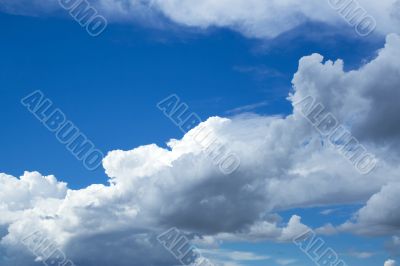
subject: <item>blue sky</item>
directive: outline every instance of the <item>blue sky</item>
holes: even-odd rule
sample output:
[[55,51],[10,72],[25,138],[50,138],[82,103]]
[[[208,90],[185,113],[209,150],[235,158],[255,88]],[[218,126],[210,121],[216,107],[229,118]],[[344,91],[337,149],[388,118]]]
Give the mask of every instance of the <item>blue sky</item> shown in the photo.
[[[170,94],[175,94],[205,121],[212,116],[232,117],[249,111],[263,117],[286,116],[293,114],[292,103],[286,99],[290,92],[294,92],[292,85],[293,76],[298,70],[300,58],[317,52],[330,60],[343,59],[345,71],[356,70],[378,56],[376,51],[385,45],[385,36],[380,33],[375,33],[367,37],[360,37],[349,27],[309,21],[282,33],[276,37],[264,38],[252,36],[224,27],[210,27],[206,30],[171,24],[161,28],[155,28],[142,23],[111,22],[103,34],[93,38],[71,18],[53,14],[25,15],[2,12],[0,16],[0,84],[1,103],[0,107],[2,131],[0,142],[0,172],[17,177],[22,176],[25,171],[37,171],[44,175],[55,175],[58,181],[68,182],[68,188],[74,190],[84,189],[93,184],[108,184],[109,178],[102,167],[89,172],[19,101],[34,90],[40,90],[104,153],[115,150],[128,151],[140,146],[154,143],[163,148],[171,138],[181,139],[184,135],[155,105]],[[400,259],[386,248],[394,232],[380,235],[358,234],[350,231],[322,236],[328,246],[333,248],[348,265],[363,266],[381,265],[389,258]],[[278,226],[284,226],[294,214],[302,217],[301,222],[311,228],[318,228],[330,223],[337,227],[352,219],[353,215],[366,204],[367,198],[380,191],[371,189],[367,192],[354,192],[354,199],[350,195],[346,204],[339,199],[336,204],[313,202],[303,208],[290,204],[272,212],[281,216]],[[222,241],[217,250],[242,251],[269,258],[259,260],[236,261],[237,265],[313,265],[312,261],[293,244],[267,239],[260,241]],[[363,258],[356,257],[362,253],[368,254]],[[320,213],[327,210],[332,210],[327,214]]]
[[[348,69],[355,68],[372,56],[376,49],[382,46],[383,40],[370,39],[364,40],[351,33],[347,36],[339,33],[335,38],[308,38],[302,34],[309,28],[314,29],[325,28],[317,25],[307,25],[290,33],[278,40],[267,41],[255,39],[248,39],[235,32],[216,29],[200,34],[185,32],[177,34],[134,26],[112,25],[98,38],[92,38],[76,24],[69,20],[57,18],[35,18],[0,14],[1,23],[9,26],[2,29],[1,51],[2,109],[2,125],[8,125],[0,141],[4,152],[0,155],[5,172],[18,175],[29,169],[57,175],[76,189],[94,182],[106,182],[103,170],[89,172],[72,156],[51,135],[20,103],[20,99],[37,89],[41,90],[84,132],[105,152],[116,149],[130,149],[140,145],[154,143],[162,145],[171,138],[181,137],[182,133],[155,107],[157,102],[174,92],[203,118],[232,115],[229,111],[242,106],[266,102],[255,111],[261,114],[277,115],[290,113],[292,108],[286,98],[291,90],[291,80],[297,69],[299,57],[317,52],[332,60],[343,58]],[[20,141],[9,141],[17,137]]]

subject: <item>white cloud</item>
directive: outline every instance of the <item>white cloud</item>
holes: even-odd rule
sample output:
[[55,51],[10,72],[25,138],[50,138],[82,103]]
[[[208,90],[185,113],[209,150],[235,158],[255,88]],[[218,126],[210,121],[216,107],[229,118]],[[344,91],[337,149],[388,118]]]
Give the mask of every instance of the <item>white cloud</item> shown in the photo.
[[320,214],[325,215],[329,215],[337,211],[337,209],[326,209],[322,211],[321,210]]
[[366,259],[371,257],[375,255],[375,254],[371,252],[361,251],[352,251],[354,252],[350,252],[349,255],[360,259]]
[[358,211],[355,216],[353,221],[349,221],[339,227],[341,230],[357,232],[357,233],[371,235],[384,235],[400,233],[400,214],[398,211],[400,208],[400,197],[399,193],[400,189],[400,182],[395,183],[391,183],[383,187],[381,191],[372,196],[367,202],[365,206]]
[[65,198],[67,190],[66,183],[58,182],[54,176],[42,176],[36,172],[25,172],[23,176],[19,179],[9,175],[1,174],[0,172],[0,208],[2,214],[0,217],[0,225],[12,222],[16,219],[17,213],[27,209],[33,208],[39,205],[45,208],[49,206],[47,202],[52,199],[56,200]]
[[257,109],[261,107],[267,106],[269,104],[268,101],[264,101],[262,102],[256,103],[242,106],[226,111],[227,114],[232,115],[236,115],[241,113],[252,112]]
[[333,225],[329,223],[323,226],[316,229],[315,228],[316,233],[324,235],[333,235],[337,233],[338,232],[337,228]]
[[[300,2],[295,0],[272,0],[268,1],[260,0],[205,0],[201,1],[191,0],[99,0],[91,2],[98,10],[110,20],[129,21],[139,20],[147,24],[158,25],[163,24],[159,12],[172,21],[181,25],[200,28],[217,27],[225,27],[233,29],[242,33],[246,36],[264,38],[274,37],[282,33],[290,30],[308,21],[326,23],[331,25],[348,26],[342,17],[330,5],[328,0],[313,0]],[[359,0],[356,2],[377,20],[378,31],[385,34],[399,31],[400,19],[400,6],[397,0],[382,0],[378,2],[371,0]],[[16,13],[32,14],[53,12],[60,8],[51,0],[0,0],[4,11]]]
[[[399,120],[400,107],[397,103],[400,80],[400,36],[390,35],[385,46],[374,60],[359,69],[348,72],[344,71],[342,61],[324,61],[322,56],[316,54],[302,58],[293,80],[294,90],[291,100],[296,101],[309,94],[326,106],[343,124],[351,127],[356,137],[362,140],[366,147],[379,157],[379,165],[371,174],[362,175],[332,147],[325,144],[315,130],[300,114],[296,106],[293,114],[286,117],[247,115],[230,119],[213,117],[202,123],[225,145],[241,158],[241,167],[229,176],[224,175],[216,168],[192,137],[199,127],[195,128],[180,140],[170,141],[168,150],[154,145],[142,146],[130,151],[111,151],[102,163],[110,180],[110,185],[94,185],[78,190],[67,189],[65,184],[56,181],[54,177],[44,177],[37,173],[26,173],[20,178],[0,174],[0,212],[1,254],[8,253],[0,263],[4,265],[30,265],[29,254],[20,244],[20,239],[38,229],[55,241],[77,265],[91,266],[114,265],[174,265],[174,259],[155,241],[155,234],[172,226],[198,236],[209,236],[206,242],[213,243],[211,239],[252,241],[267,240],[282,242],[289,241],[307,228],[295,214],[287,223],[271,213],[299,207],[310,207],[365,202],[372,196],[365,207],[359,211],[356,222],[352,221],[350,231],[374,221],[384,234],[399,229],[398,217],[393,213],[399,201],[393,191],[398,191],[399,165]],[[383,214],[381,219],[372,215],[377,208]]]
[[292,264],[296,262],[298,260],[294,259],[277,259],[276,262],[277,264],[285,266],[286,265]]
[[386,261],[385,260],[384,266],[396,266],[396,261],[395,261],[391,259],[390,259]]
[[200,249],[201,254],[206,258],[207,258],[213,261],[219,262],[220,264],[227,265],[234,265],[234,263],[238,263],[238,265],[240,265],[245,262],[254,261],[262,261],[270,259],[270,257],[269,256],[261,255],[251,252],[237,251],[222,249]]

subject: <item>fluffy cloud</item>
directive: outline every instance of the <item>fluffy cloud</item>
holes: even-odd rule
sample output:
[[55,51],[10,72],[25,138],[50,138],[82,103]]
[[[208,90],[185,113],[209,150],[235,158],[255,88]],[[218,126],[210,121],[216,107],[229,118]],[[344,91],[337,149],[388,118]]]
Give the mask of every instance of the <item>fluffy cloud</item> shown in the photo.
[[[164,17],[180,25],[199,28],[218,27],[226,27],[240,32],[247,36],[263,38],[273,37],[290,30],[308,21],[324,23],[332,25],[347,25],[337,10],[330,5],[336,1],[324,0],[314,0],[302,2],[294,0],[275,0],[271,1],[255,0],[205,0],[201,1],[191,0],[99,0],[90,1],[100,12],[110,20],[141,21],[148,24],[161,26]],[[400,5],[398,0],[382,0],[378,2],[371,0],[358,0],[351,3],[357,3],[363,8],[377,21],[377,28],[380,33],[387,33],[398,32],[400,21]],[[0,0],[0,7],[7,12],[27,14],[51,13],[60,8],[53,0]],[[351,1],[345,1],[343,7]]]
[[371,197],[363,208],[359,210],[354,218],[354,221],[350,221],[344,224],[339,228],[342,230],[348,230],[362,234],[373,235],[383,235],[400,233],[400,214],[398,210],[400,209],[400,197],[399,193],[400,189],[400,182],[395,183],[391,183],[383,187],[382,190]]
[[[329,110],[333,110],[336,117],[345,124],[351,125],[352,133],[360,140],[368,144],[381,159],[380,164],[385,165],[399,160],[399,140],[400,132],[398,127],[399,123],[398,116],[388,115],[400,111],[396,99],[400,96],[399,83],[400,85],[399,75],[400,63],[390,58],[400,56],[398,47],[399,43],[399,37],[395,35],[389,35],[384,49],[379,52],[378,58],[363,66],[360,70],[343,73],[343,61],[331,62],[326,62],[323,67],[308,60],[302,64],[306,72],[312,72],[321,79],[302,74],[302,67],[295,75],[294,84],[308,89],[299,90],[293,98],[294,102],[308,95],[313,95],[317,100],[325,105]],[[337,228],[328,225],[318,230],[325,233],[341,231],[349,231],[369,235],[379,235],[398,234],[400,229],[400,218],[398,214],[400,199],[398,195],[400,184],[398,180],[390,178],[389,183],[369,199],[364,207],[355,214],[354,218]],[[397,167],[389,167],[383,174],[387,176],[398,177]],[[322,58],[318,55],[314,55],[314,62],[321,62]],[[322,91],[321,88],[328,88]]]
[[[212,117],[186,134],[181,140],[171,140],[167,149],[152,145],[141,146],[130,151],[111,151],[104,160],[103,165],[110,180],[110,185],[95,184],[79,190],[66,189],[66,184],[59,182],[52,176],[44,177],[37,173],[26,173],[20,178],[0,174],[0,224],[2,265],[31,265],[33,256],[21,245],[21,239],[35,231],[40,231],[57,244],[76,264],[88,266],[95,265],[175,265],[173,257],[157,243],[156,235],[169,227],[177,227],[187,233],[189,237],[205,242],[270,240],[280,242],[289,241],[307,228],[295,214],[287,223],[273,213],[294,208],[365,202],[371,198],[350,225],[349,230],[357,231],[358,226],[373,223],[378,225],[383,234],[389,225],[397,231],[399,219],[393,212],[399,205],[394,191],[398,191],[399,165],[398,149],[399,139],[391,132],[396,132],[400,106],[391,100],[399,95],[400,65],[397,59],[400,52],[400,36],[390,35],[385,46],[372,61],[359,69],[347,72],[343,70],[343,61],[324,61],[323,56],[315,54],[301,59],[298,71],[293,79],[293,92],[289,99],[294,103],[309,95],[321,103],[344,125],[352,129],[356,137],[362,139],[366,147],[379,158],[378,168],[367,175],[362,175],[321,136],[300,113],[298,105],[294,105],[294,113],[286,117],[249,115],[226,118]],[[213,164],[193,137],[204,126],[241,159],[240,169],[229,175],[224,175]],[[380,209],[381,217],[372,216],[375,209]],[[381,126],[381,131],[367,130]]]
[[25,172],[25,174],[19,179],[9,175],[0,174],[0,208],[1,212],[0,221],[0,226],[3,224],[7,224],[14,221],[17,216],[16,213],[20,212],[26,209],[30,209],[40,205],[46,208],[47,206],[47,201],[61,199],[65,197],[67,189],[66,183],[58,182],[54,176],[42,176],[36,172]]
[[[317,54],[301,59],[299,70],[295,75],[293,82],[296,88],[300,88],[292,100],[296,102],[305,97],[311,95],[330,110],[334,110],[334,114],[342,123],[351,125],[353,133],[360,139],[367,140],[381,145],[388,141],[392,141],[392,144],[399,144],[400,129],[398,125],[400,121],[398,116],[388,115],[398,111],[398,105],[396,100],[400,95],[398,73],[400,66],[400,62],[392,59],[400,57],[400,51],[398,48],[399,39],[398,35],[389,35],[384,49],[380,50],[377,58],[356,71],[344,72],[343,67],[344,63],[341,59],[334,62],[330,61],[320,64],[323,60],[322,56]],[[397,150],[395,146],[393,150]]]
[[386,261],[385,260],[384,266],[396,266],[396,261],[390,259]]

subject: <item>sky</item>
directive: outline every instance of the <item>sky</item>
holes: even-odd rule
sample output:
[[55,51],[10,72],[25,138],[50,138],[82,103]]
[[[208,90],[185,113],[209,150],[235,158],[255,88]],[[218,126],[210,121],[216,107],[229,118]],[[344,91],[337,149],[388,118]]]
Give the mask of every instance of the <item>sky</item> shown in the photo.
[[[375,24],[367,34],[362,34],[362,23],[354,25],[332,1],[313,1],[209,0],[119,1],[115,0],[81,1],[95,10],[97,17],[105,20],[104,30],[96,35],[65,5],[75,1],[25,0],[0,0],[0,122],[2,126],[0,145],[0,266],[65,265],[136,265],[169,266],[185,264],[174,253],[169,241],[160,241],[160,235],[172,228],[185,237],[213,265],[231,266],[244,265],[316,265],[393,266],[400,260],[399,106],[397,100],[400,95],[400,2],[393,0],[355,2]],[[325,115],[329,115],[351,135],[358,145],[350,148],[363,147],[377,164],[366,172],[343,152],[337,151],[347,144],[341,140],[330,141],[334,130],[332,123],[322,130],[319,126]],[[79,135],[91,145],[91,150],[103,155],[92,168],[70,143],[62,143],[57,133],[63,126],[45,123],[57,109],[65,121],[71,121]],[[328,263],[313,257],[310,247],[304,249],[305,237],[298,246],[293,241],[305,232],[313,232],[326,250],[331,249],[337,257]],[[237,161],[236,167],[227,170],[218,158],[229,155]],[[32,235],[39,235],[54,247],[45,253]],[[38,118],[40,106],[46,100],[51,101],[50,107]],[[196,137],[205,132],[213,144],[206,144]],[[318,104],[323,107],[323,115],[310,111]],[[186,108],[179,117],[173,116],[183,104]],[[210,150],[217,142],[220,149]],[[194,122],[185,128],[185,121]]]

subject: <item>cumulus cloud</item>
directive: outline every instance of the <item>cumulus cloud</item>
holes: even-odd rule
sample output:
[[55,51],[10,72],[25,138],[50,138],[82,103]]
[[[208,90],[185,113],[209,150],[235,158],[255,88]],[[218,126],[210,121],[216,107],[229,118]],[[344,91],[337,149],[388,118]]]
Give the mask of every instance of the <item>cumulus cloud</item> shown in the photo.
[[[227,118],[212,117],[177,140],[171,140],[167,149],[153,144],[139,147],[129,151],[111,151],[102,162],[110,181],[108,185],[95,184],[79,190],[67,189],[66,184],[59,182],[52,176],[44,177],[37,173],[26,173],[20,178],[0,174],[0,222],[2,265],[32,265],[32,255],[21,244],[21,239],[35,231],[40,231],[57,244],[77,265],[103,265],[176,265],[172,256],[157,243],[156,234],[174,226],[186,232],[190,238],[212,243],[220,241],[249,241],[268,240],[280,242],[289,241],[307,228],[295,214],[288,222],[273,214],[288,209],[366,202],[366,207],[360,210],[355,221],[349,222],[349,230],[356,231],[359,226],[374,224],[383,234],[399,229],[398,217],[393,212],[396,208],[399,172],[398,139],[391,130],[371,131],[366,129],[392,126],[395,133],[400,106],[390,99],[399,94],[400,68],[398,57],[400,50],[400,36],[390,35],[385,46],[372,61],[357,70],[345,72],[342,61],[325,61],[321,55],[316,54],[302,58],[293,80],[293,91],[289,99],[293,104],[309,94],[323,104],[344,125],[350,128],[356,137],[362,139],[366,147],[380,159],[378,167],[367,175],[362,175],[321,136],[300,113],[299,107],[294,105],[293,114],[284,117],[249,115]],[[193,137],[204,126],[224,145],[241,158],[240,169],[229,175],[224,175],[213,164]],[[371,215],[377,208],[383,214],[379,217]]]
[[[262,38],[270,38],[295,28],[308,21],[333,25],[346,26],[348,25],[335,8],[331,7],[331,1],[314,0],[301,2],[294,0],[267,1],[259,0],[221,0],[217,1],[209,0],[198,1],[194,0],[99,0],[90,1],[99,11],[110,20],[125,21],[141,21],[149,24],[161,26],[164,17],[173,22],[180,25],[205,29],[211,27],[226,27],[240,32],[247,36]],[[377,21],[378,31],[384,34],[398,32],[400,21],[400,6],[398,0],[384,0],[377,2],[373,0],[358,0],[351,3],[357,3],[371,16]],[[60,7],[53,0],[0,0],[2,10],[13,13],[31,14],[50,13],[57,11]],[[351,1],[346,1],[343,7],[347,5]]]
[[396,261],[395,261],[391,259],[390,259],[386,261],[385,260],[384,266],[396,266]]
[[42,176],[36,172],[26,172],[18,179],[12,176],[3,174],[0,173],[0,208],[1,212],[0,221],[0,226],[14,221],[17,216],[16,213],[20,212],[26,209],[32,209],[40,205],[44,208],[48,207],[47,201],[62,199],[65,197],[67,190],[67,183],[58,182],[54,176]]
[[367,202],[365,206],[358,211],[355,216],[353,221],[349,221],[339,227],[342,230],[348,230],[362,234],[373,235],[384,235],[400,233],[400,214],[398,210],[400,209],[400,198],[399,194],[400,188],[400,182],[395,183],[391,183],[383,187],[381,191],[372,196]]
[[[307,72],[312,71],[317,76],[323,75],[324,79],[318,79],[314,78],[304,79],[305,75],[301,74],[301,69],[295,74],[295,84],[302,84],[301,88],[306,87],[307,91],[302,90],[293,98],[309,95],[316,95],[317,99],[330,109],[335,111],[335,115],[346,124],[351,125],[353,134],[360,140],[369,143],[375,147],[374,152],[380,155],[382,165],[392,162],[398,161],[399,141],[400,132],[398,130],[398,116],[389,115],[393,110],[398,109],[397,103],[391,97],[398,97],[400,92],[399,87],[400,82],[398,78],[399,64],[390,58],[394,55],[399,56],[398,43],[400,38],[395,35],[389,35],[384,49],[380,50],[377,58],[356,71],[351,71],[343,75],[343,61],[327,62],[323,68],[311,64],[305,68]],[[352,219],[336,228],[329,224],[318,229],[322,233],[329,234],[341,231],[349,231],[366,235],[383,235],[398,234],[400,229],[400,218],[398,214],[400,199],[398,195],[400,184],[397,179],[391,179],[388,184],[384,186],[369,199],[364,207],[357,212]],[[395,168],[388,168],[385,175],[396,177],[399,173],[393,172]],[[336,87],[336,89],[318,90],[323,87],[327,88]],[[384,80],[375,78],[379,77],[389,77]],[[315,60],[320,60],[319,55],[315,55]],[[340,95],[347,95],[341,98]],[[329,67],[332,71],[327,71]]]

